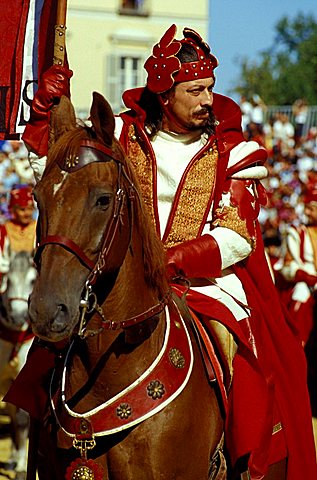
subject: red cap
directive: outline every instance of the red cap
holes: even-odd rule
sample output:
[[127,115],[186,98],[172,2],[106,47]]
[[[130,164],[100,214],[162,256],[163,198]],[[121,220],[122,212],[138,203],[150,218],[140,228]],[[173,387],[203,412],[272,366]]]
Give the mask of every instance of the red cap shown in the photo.
[[34,206],[33,198],[32,193],[32,188],[27,186],[23,187],[12,189],[10,193],[9,208],[12,209],[16,207],[24,208],[29,206],[32,207]]
[[305,204],[312,203],[316,203],[317,205],[317,185],[315,185],[310,188],[306,190],[303,200]]
[[[175,41],[176,27],[174,23],[165,33],[159,42],[153,48],[152,54],[145,63],[144,67],[148,73],[147,84],[147,88],[154,93],[162,93],[168,90],[173,86],[175,82],[182,82],[205,78],[214,77],[213,71],[218,66],[218,61],[215,56],[211,54],[209,45],[204,42],[200,35],[192,29],[186,28],[183,31],[184,39]],[[184,43],[190,45],[197,51],[198,60],[193,62],[181,63],[176,56]]]

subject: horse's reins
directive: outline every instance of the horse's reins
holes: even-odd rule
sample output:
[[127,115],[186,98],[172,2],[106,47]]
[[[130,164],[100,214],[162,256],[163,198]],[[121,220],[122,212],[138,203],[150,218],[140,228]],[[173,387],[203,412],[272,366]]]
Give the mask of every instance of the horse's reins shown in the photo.
[[[78,335],[82,337],[88,336],[85,329],[86,321],[86,313],[90,313],[94,310],[102,317],[102,326],[101,330],[89,332],[88,335],[94,335],[105,329],[115,330],[128,328],[149,318],[162,312],[168,300],[169,294],[165,295],[162,300],[146,311],[122,321],[110,321],[106,319],[101,308],[97,302],[97,297],[93,290],[93,285],[96,283],[98,276],[104,272],[106,265],[106,260],[114,244],[119,227],[122,222],[123,212],[127,193],[122,184],[122,177],[126,179],[129,185],[129,199],[132,204],[138,194],[132,181],[127,173],[121,160],[111,148],[92,140],[84,140],[81,143],[78,155],[56,161],[60,168],[68,173],[72,173],[80,169],[89,164],[96,162],[108,162],[113,160],[117,166],[118,170],[118,174],[117,189],[113,214],[111,221],[104,237],[98,258],[96,262],[88,258],[81,247],[74,241],[62,235],[49,235],[40,241],[34,259],[36,265],[39,265],[41,253],[46,245],[54,244],[62,247],[74,255],[90,272],[86,281],[83,296],[80,302],[81,313],[79,325]],[[133,204],[131,210],[130,235],[130,242],[131,240],[133,219]]]

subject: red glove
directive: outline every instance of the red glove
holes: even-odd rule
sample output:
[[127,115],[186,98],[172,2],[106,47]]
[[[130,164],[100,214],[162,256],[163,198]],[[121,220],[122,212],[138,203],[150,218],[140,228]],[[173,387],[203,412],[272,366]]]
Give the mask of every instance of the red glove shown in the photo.
[[216,241],[211,235],[206,234],[200,237],[180,244],[167,250],[167,269],[168,277],[171,278],[179,276],[183,276],[189,278],[219,277],[221,274],[221,266],[222,266],[220,250]]
[[31,107],[30,118],[22,135],[22,139],[28,146],[31,150],[39,156],[43,156],[47,155],[50,116],[52,107],[57,104],[62,95],[70,97],[70,89],[69,80],[72,76],[73,72],[65,67],[57,65],[52,65],[43,75],[40,81],[38,89],[34,96]]
[[302,270],[297,270],[296,274],[295,275],[295,282],[305,282],[308,286],[313,287],[317,284],[317,276],[309,274]]

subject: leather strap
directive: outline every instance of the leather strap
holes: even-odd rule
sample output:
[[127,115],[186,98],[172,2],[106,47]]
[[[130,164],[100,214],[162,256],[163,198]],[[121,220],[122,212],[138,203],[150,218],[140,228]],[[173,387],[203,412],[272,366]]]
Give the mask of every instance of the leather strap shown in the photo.
[[84,266],[90,270],[94,269],[95,262],[90,260],[79,246],[74,242],[66,237],[59,235],[49,235],[42,240],[37,249],[34,258],[35,263],[38,264],[39,262],[40,254],[43,249],[45,245],[51,244],[55,244],[59,245],[63,247],[67,250],[76,255],[76,256]]
[[207,353],[204,345],[202,342],[202,338],[196,324],[196,319],[193,318],[194,314],[191,310],[190,312],[185,299],[181,299],[175,294],[173,294],[173,299],[177,305],[181,313],[184,318],[192,327],[194,331],[196,338],[197,343],[202,357],[204,366],[206,370],[207,377],[209,382],[212,383],[216,382],[217,380],[211,359]]
[[113,330],[126,329],[144,321],[162,312],[167,304],[170,298],[171,293],[172,292],[168,291],[159,303],[156,304],[140,314],[132,317],[126,320],[120,322],[112,321],[114,322],[109,321],[103,322],[102,327],[105,329]]
[[227,413],[228,405],[228,400],[223,377],[223,371],[214,349],[212,342],[202,323],[192,310],[190,310],[185,299],[186,292],[180,294],[182,295],[181,299],[176,292],[178,291],[176,285],[173,286],[174,292],[173,297],[185,319],[189,320],[193,328],[204,363],[208,378],[211,383],[217,382],[222,400],[222,403],[225,413]]
[[77,171],[85,166],[95,162],[108,162],[114,160],[117,162],[122,162],[118,155],[115,154],[112,149],[100,143],[90,140],[83,140],[81,143],[78,154],[76,155],[71,155],[65,159],[65,158],[61,156],[57,159],[57,163],[61,169],[69,173],[72,173]]

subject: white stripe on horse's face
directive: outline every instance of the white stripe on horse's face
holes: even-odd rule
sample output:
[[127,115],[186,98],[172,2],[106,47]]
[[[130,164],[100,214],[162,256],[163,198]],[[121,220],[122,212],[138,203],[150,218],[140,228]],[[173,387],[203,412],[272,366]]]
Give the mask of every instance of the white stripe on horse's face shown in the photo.
[[56,194],[63,184],[66,178],[67,178],[68,172],[64,171],[60,172],[62,173],[63,177],[62,181],[60,183],[56,184],[53,185],[53,195],[55,196]]

